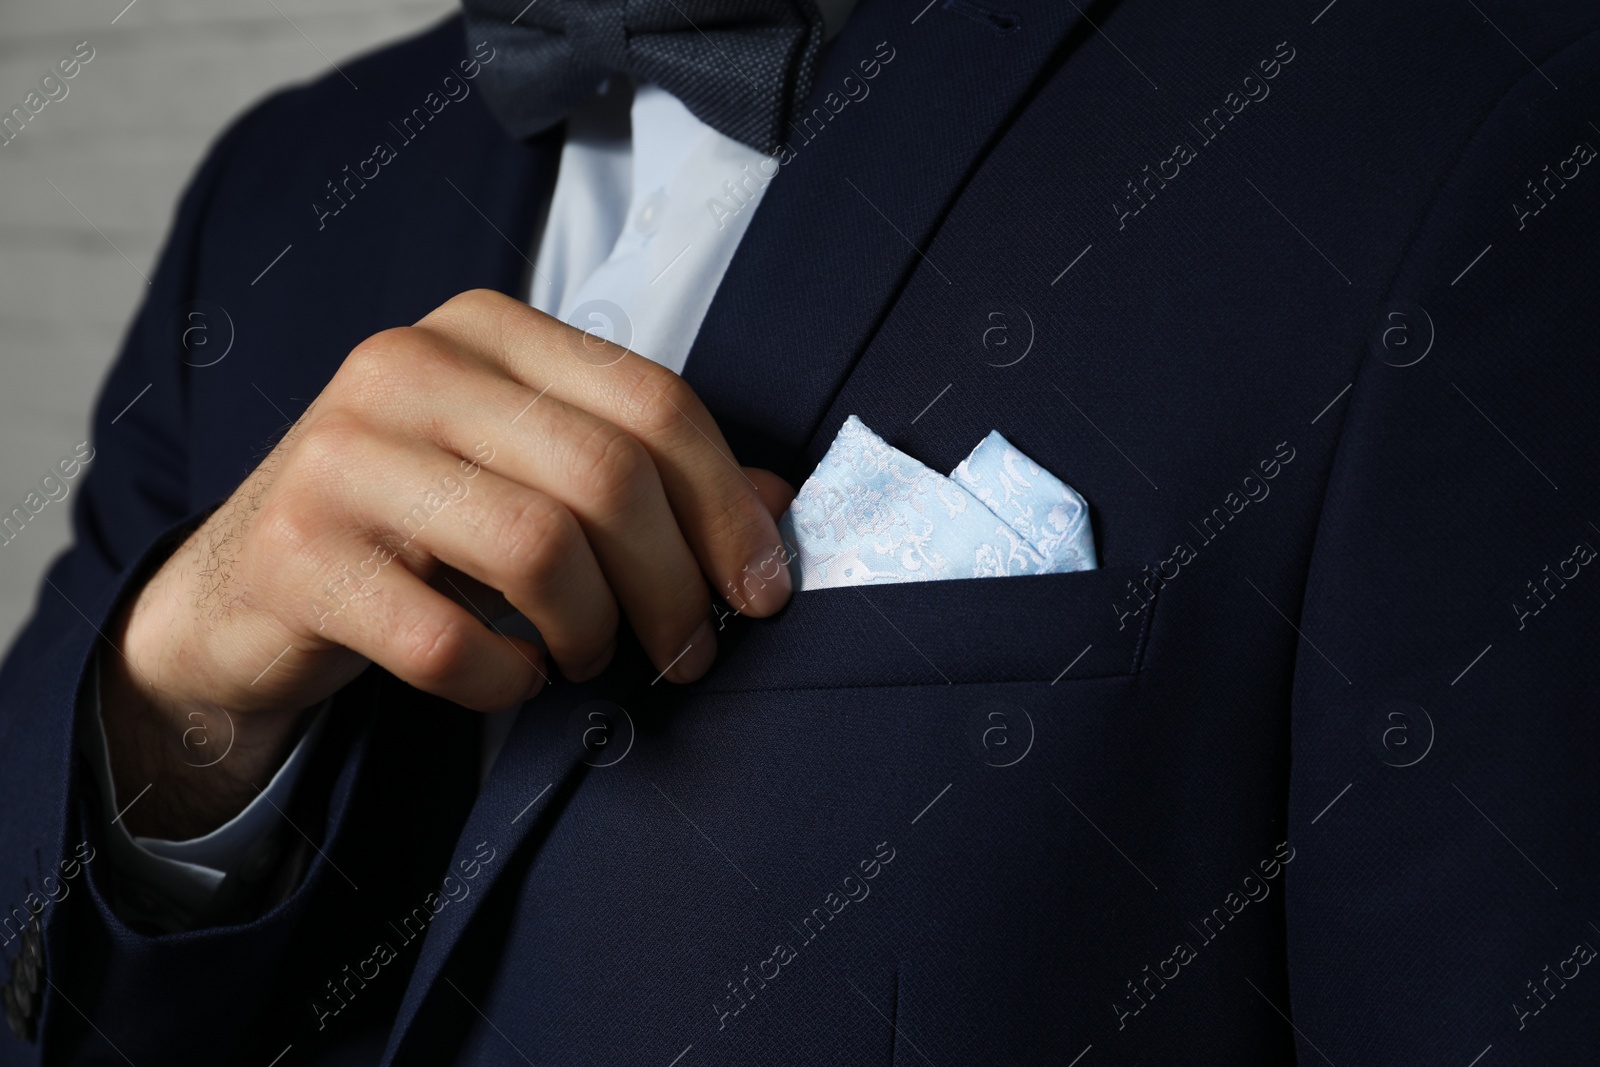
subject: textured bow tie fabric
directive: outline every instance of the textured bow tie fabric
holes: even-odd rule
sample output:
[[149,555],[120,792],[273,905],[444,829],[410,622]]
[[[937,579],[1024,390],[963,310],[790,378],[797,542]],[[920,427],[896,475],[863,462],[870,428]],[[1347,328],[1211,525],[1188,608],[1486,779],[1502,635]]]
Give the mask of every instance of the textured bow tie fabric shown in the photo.
[[636,84],[656,84],[677,98],[701,121],[734,139],[770,155],[783,143],[793,111],[806,99],[823,36],[823,20],[812,0],[535,0],[465,0],[468,41],[488,41],[499,53],[496,62],[483,68],[481,84],[493,111],[517,138],[529,137],[559,123],[609,76],[627,76]]
[[1084,498],[993,431],[946,478],[882,440],[852,414],[779,523],[792,555],[791,570],[797,591],[877,583],[1023,575],[1088,570],[1098,566]]

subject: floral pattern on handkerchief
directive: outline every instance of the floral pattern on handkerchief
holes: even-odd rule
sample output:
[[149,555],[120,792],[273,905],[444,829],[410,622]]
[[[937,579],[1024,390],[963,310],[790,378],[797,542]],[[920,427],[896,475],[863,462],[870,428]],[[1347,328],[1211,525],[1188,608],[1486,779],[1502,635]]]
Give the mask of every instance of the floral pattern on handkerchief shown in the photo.
[[996,431],[992,431],[956,468],[951,477],[1003,520],[1047,560],[1046,571],[1054,572],[1093,569],[1097,566],[1092,538],[1088,531],[1088,506],[1079,494],[1019,451]]
[[1006,576],[1094,568],[1094,553],[1083,499],[1010,445],[1001,435],[992,432],[957,469],[955,478],[942,476],[882,440],[854,416],[850,416],[779,524],[795,555],[791,565],[797,589],[955,578]]

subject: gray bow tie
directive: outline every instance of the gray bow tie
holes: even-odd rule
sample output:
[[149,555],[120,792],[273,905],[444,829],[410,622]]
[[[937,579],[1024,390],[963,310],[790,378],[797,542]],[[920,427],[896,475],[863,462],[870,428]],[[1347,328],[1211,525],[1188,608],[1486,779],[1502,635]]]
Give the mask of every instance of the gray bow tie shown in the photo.
[[498,52],[495,64],[484,67],[481,84],[492,110],[516,137],[526,138],[558,124],[608,76],[626,76],[637,84],[656,84],[680,100],[696,117],[731,138],[767,153],[776,153],[794,111],[806,100],[823,34],[823,20],[813,0],[532,0],[464,0],[469,41],[487,40]]

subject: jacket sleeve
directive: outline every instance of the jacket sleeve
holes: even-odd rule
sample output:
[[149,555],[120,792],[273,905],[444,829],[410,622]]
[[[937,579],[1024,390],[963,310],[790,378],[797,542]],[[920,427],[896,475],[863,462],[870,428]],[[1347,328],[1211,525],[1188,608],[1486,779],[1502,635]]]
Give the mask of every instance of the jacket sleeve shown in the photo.
[[90,666],[108,618],[218,502],[191,500],[188,476],[188,384],[177,322],[195,284],[194,272],[210,201],[228,170],[230,157],[262,111],[256,110],[220,138],[183,195],[148,293],[96,402],[87,462],[71,481],[73,544],[47,571],[31,618],[0,669],[0,950],[0,959],[10,963],[3,1004],[10,1032],[0,1033],[0,1064],[64,1063],[118,1052],[136,1062],[172,1062],[181,1049],[233,1048],[244,1028],[218,1001],[248,1005],[261,1000],[283,946],[321,884],[332,878],[317,842],[336,833],[363,745],[346,737],[327,754],[337,766],[315,778],[324,795],[317,816],[298,822],[307,839],[292,838],[294,856],[277,856],[255,886],[225,886],[240,903],[238,921],[171,936],[125,922],[112,905],[119,889],[106,845],[101,794],[80,751],[81,731],[96,728]]
[[[142,798],[117,795],[110,764],[109,750],[101,717],[100,678],[106,656],[115,654],[102,644],[89,671],[79,741],[101,803],[93,816],[106,841],[106,858],[119,889],[113,908],[128,923],[174,932],[205,926],[230,874],[241,877],[260,872],[282,857],[277,835],[283,830],[280,812],[289,807],[299,778],[324,728],[332,698],[325,700],[264,788],[233,818],[204,835],[187,839],[160,839],[132,835],[120,815]],[[229,738],[221,735],[214,740],[201,737],[187,747],[203,765],[226,758]]]
[[1345,402],[1340,444],[1320,522],[1302,610],[1294,695],[1291,833],[1298,855],[1288,892],[1291,986],[1302,1061],[1416,1063],[1443,1055],[1466,1064],[1492,1045],[1496,1062],[1581,1062],[1600,1042],[1596,992],[1573,980],[1600,944],[1592,906],[1600,886],[1600,677],[1595,658],[1600,629],[1600,363],[1600,128],[1600,37],[1571,44],[1509,87],[1442,184],[1374,321],[1373,340]]

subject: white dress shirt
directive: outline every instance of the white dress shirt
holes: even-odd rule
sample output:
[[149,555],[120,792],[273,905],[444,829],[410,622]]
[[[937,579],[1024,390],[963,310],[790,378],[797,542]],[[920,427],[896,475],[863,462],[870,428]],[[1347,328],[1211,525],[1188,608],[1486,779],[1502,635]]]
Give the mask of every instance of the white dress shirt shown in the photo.
[[712,298],[769,181],[780,170],[776,160],[723,135],[696,119],[677,99],[658,87],[609,83],[571,117],[527,299],[532,306],[680,372]]

